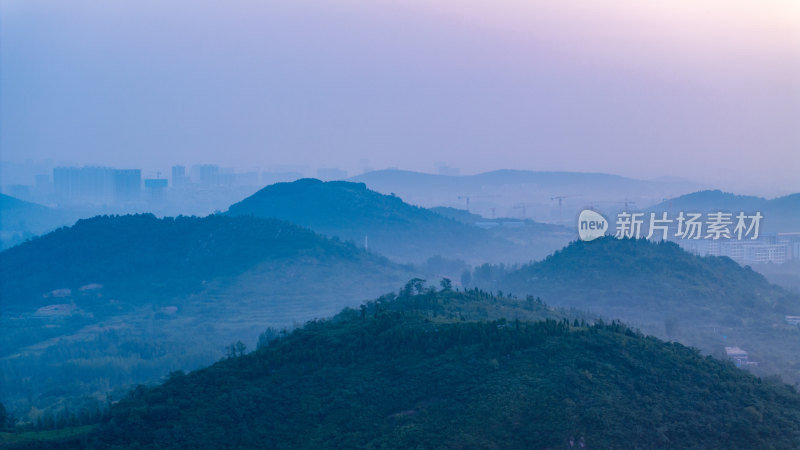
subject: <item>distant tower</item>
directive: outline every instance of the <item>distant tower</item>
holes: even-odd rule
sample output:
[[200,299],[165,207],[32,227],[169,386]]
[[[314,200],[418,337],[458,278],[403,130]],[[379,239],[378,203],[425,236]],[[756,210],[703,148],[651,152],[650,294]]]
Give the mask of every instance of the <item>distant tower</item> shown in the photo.
[[184,166],[180,165],[172,166],[172,184],[173,188],[178,187],[184,186],[188,180],[186,176],[186,170]]
[[369,251],[368,250],[368,236],[365,235],[364,242],[364,246],[365,250]]
[[134,169],[120,170],[118,169],[113,171],[113,193],[115,202],[122,203],[138,200],[142,186],[141,169]]

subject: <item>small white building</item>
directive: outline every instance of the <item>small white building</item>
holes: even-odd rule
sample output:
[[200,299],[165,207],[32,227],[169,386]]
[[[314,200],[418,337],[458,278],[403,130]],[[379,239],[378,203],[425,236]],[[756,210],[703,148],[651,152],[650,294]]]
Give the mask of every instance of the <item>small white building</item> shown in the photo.
[[725,347],[725,350],[728,357],[732,359],[737,367],[746,366],[756,366],[759,364],[756,362],[748,360],[748,352],[736,346],[733,347]]

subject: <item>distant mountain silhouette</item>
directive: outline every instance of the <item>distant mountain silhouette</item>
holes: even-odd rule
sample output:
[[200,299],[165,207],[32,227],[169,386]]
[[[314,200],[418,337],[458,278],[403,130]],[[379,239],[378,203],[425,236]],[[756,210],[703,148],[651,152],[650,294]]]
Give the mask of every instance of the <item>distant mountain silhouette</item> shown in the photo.
[[548,171],[533,171],[504,169],[472,175],[457,176],[430,174],[393,169],[368,172],[351,178],[352,181],[364,182],[373,189],[381,191],[395,187],[408,187],[415,186],[419,189],[441,189],[445,188],[460,189],[490,185],[533,184],[557,190],[572,187],[622,190],[630,193],[638,189],[646,188],[656,185],[691,183],[685,180],[651,181],[641,180],[603,173]]
[[324,182],[314,179],[304,179],[289,183],[280,183],[268,186],[242,201],[231,206],[226,214],[233,216],[247,215],[285,220],[310,228],[316,232],[349,240],[400,261],[420,262],[435,255],[439,255],[476,262],[498,260],[510,256],[519,260],[530,260],[539,255],[538,250],[519,246],[476,227],[445,217],[427,209],[407,204],[397,196],[381,194],[367,188],[365,184],[340,181]]
[[0,211],[9,211],[25,209],[40,210],[49,209],[39,204],[25,201],[5,194],[0,193]]
[[471,175],[457,176],[429,174],[392,169],[375,171],[352,177],[350,181],[365,183],[369,188],[385,194],[395,193],[409,202],[427,207],[444,206],[466,208],[485,217],[512,217],[532,219],[537,221],[571,225],[579,210],[592,205],[604,210],[612,210],[624,202],[638,203],[640,207],[671,197],[700,189],[700,185],[691,181],[675,179],[643,180],[602,173],[591,173],[548,171],[500,170]]
[[717,190],[705,190],[688,194],[662,202],[646,209],[649,211],[660,212],[664,211],[676,214],[680,211],[687,212],[699,212],[704,213],[721,211],[736,214],[740,212],[750,213],[761,212],[764,217],[761,222],[761,229],[765,232],[795,232],[800,231],[800,193],[769,199],[754,196],[738,195]]
[[0,250],[20,243],[37,235],[67,224],[75,220],[73,215],[38,204],[29,202],[0,193]]

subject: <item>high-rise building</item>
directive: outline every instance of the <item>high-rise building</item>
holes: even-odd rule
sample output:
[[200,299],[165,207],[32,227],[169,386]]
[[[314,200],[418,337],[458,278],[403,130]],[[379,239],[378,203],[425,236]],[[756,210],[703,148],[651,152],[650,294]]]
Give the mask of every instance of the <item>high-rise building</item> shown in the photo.
[[192,171],[191,178],[202,187],[208,187],[231,186],[235,184],[235,174],[232,169],[222,169],[217,165],[204,164],[192,166]]
[[107,167],[96,167],[86,166],[81,168],[73,167],[58,167],[53,169],[53,178],[54,192],[59,202],[77,203],[75,202],[102,203],[111,201],[114,190],[114,169]]
[[202,186],[204,187],[217,186],[220,172],[218,165],[196,165],[192,167],[192,178]]
[[128,169],[124,170],[114,170],[113,181],[113,190],[115,203],[123,203],[139,200],[141,189],[141,170],[137,169]]
[[183,186],[187,185],[189,180],[186,174],[186,170],[184,166],[180,165],[172,166],[172,184],[173,188],[183,187]]

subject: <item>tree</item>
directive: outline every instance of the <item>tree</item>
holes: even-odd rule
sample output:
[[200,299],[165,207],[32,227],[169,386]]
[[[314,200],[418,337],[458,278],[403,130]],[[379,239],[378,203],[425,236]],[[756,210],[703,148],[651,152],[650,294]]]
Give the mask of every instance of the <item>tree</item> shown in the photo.
[[226,352],[227,358],[235,358],[241,356],[245,354],[246,345],[241,341],[234,342],[230,346],[226,347]]
[[411,296],[415,294],[419,295],[423,293],[425,280],[420,278],[413,278],[407,282],[403,289],[402,294],[404,296]]
[[451,291],[452,289],[452,281],[448,278],[442,278],[441,282],[440,280],[440,285],[443,291]]
[[275,329],[270,327],[259,335],[256,349],[260,349],[268,346],[271,341],[278,338],[280,336],[280,332]]

